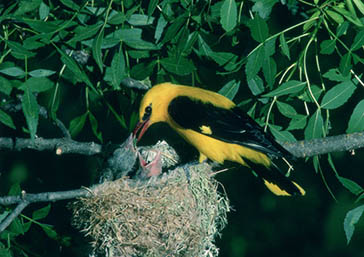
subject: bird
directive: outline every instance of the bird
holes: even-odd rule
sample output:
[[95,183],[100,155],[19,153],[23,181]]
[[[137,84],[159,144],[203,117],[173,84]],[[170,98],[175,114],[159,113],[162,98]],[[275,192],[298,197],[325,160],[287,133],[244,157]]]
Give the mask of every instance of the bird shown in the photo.
[[165,82],[154,86],[148,90],[141,100],[139,111],[139,119],[133,132],[138,142],[150,126],[156,123],[162,122],[166,123],[184,139],[199,151],[199,161],[202,162],[208,159],[223,165],[225,161],[230,161],[249,168],[262,180],[267,188],[277,196],[288,196],[305,195],[305,190],[295,182],[286,177],[271,159],[278,157],[292,159],[293,155],[280,145],[269,132],[265,132],[263,128],[233,102],[225,96],[212,91],[196,87],[181,85]]

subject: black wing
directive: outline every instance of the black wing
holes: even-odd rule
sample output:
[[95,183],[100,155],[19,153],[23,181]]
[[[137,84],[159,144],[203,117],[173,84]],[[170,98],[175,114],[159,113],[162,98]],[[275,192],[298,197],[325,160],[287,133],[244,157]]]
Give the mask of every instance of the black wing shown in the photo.
[[178,96],[169,103],[168,110],[169,114],[178,125],[186,129],[191,129],[198,132],[203,133],[201,126],[206,126],[211,130],[211,134],[205,132],[204,134],[229,143],[234,143],[248,147],[272,156],[293,158],[293,156],[279,144],[275,140],[271,134],[264,132],[262,128],[251,118],[239,108],[235,107],[231,109],[226,109],[214,106],[210,103],[205,103],[197,99],[193,99],[187,96]]

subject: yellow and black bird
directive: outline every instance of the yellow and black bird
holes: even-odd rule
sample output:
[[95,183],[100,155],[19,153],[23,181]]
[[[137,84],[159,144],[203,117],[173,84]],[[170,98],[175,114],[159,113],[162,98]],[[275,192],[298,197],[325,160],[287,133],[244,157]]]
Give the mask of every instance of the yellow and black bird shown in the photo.
[[139,132],[138,141],[151,125],[158,122],[165,122],[187,141],[198,149],[200,156],[200,162],[208,158],[221,164],[225,161],[232,161],[251,168],[263,181],[266,186],[276,195],[304,195],[305,191],[296,183],[284,176],[272,161],[270,157],[293,157],[290,153],[275,141],[272,135],[264,132],[260,126],[229,99],[217,93],[195,87],[177,85],[170,83],[163,83],[153,87],[146,93],[141,102],[139,111],[140,119],[134,131],[134,136]]

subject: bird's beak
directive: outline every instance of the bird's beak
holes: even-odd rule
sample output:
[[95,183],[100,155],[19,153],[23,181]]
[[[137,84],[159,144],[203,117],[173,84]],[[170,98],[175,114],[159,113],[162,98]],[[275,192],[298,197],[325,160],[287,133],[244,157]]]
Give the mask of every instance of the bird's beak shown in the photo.
[[137,134],[140,129],[141,129],[141,130],[137,138],[137,142],[139,142],[141,138],[148,128],[149,128],[150,124],[150,120],[149,119],[145,119],[147,120],[139,121],[135,127],[134,132],[133,130],[133,135],[135,138]]

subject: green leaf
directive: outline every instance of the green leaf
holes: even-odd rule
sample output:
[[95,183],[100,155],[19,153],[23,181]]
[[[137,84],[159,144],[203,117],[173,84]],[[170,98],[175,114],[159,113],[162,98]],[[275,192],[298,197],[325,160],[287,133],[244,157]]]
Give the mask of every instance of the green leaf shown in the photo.
[[323,77],[328,79],[332,81],[341,82],[345,81],[350,80],[350,75],[344,76],[342,75],[338,69],[330,69],[329,71],[324,74],[323,73]]
[[24,90],[28,89],[32,92],[38,92],[36,93],[44,92],[51,89],[54,85],[54,82],[46,78],[31,77],[19,87],[19,89]]
[[102,74],[103,70],[103,66],[102,55],[101,47],[104,36],[104,31],[102,28],[100,32],[94,41],[93,42],[92,50],[93,56]]
[[291,80],[280,85],[279,87],[272,91],[262,96],[267,97],[281,96],[284,95],[297,93],[303,90],[306,86],[306,82]]
[[21,16],[26,13],[29,12],[33,11],[39,8],[40,4],[41,4],[41,0],[31,0],[27,1],[27,0],[17,2],[19,3],[15,12],[14,13],[15,16]]
[[56,49],[61,55],[61,59],[62,61],[67,67],[75,76],[76,78],[80,78],[83,81],[96,93],[98,93],[89,79],[86,74],[82,71],[81,70],[76,62],[69,56],[63,51],[55,45],[54,46]]
[[247,80],[248,81],[257,75],[257,74],[261,68],[264,61],[264,48],[260,47],[248,57],[245,69]]
[[59,1],[67,7],[75,11],[76,11],[80,10],[80,6],[73,1],[71,0],[61,0]]
[[363,29],[358,33],[357,33],[354,39],[354,41],[351,47],[351,51],[354,51],[359,49],[363,47],[364,45],[364,29]]
[[44,207],[34,211],[32,214],[32,219],[35,220],[39,220],[44,218],[48,216],[49,213],[51,208],[51,204],[48,204],[48,205]]
[[9,76],[16,77],[20,77],[20,78],[25,76],[25,71],[18,67],[10,67],[8,68],[7,68],[0,70],[0,73],[2,73]]
[[[200,33],[198,36],[198,42],[199,50],[197,54],[201,56],[210,56],[213,52],[209,45],[206,42],[201,35]],[[222,65],[226,63],[224,61],[224,63]],[[212,55],[211,57],[213,58]]]
[[274,83],[276,74],[277,72],[277,67],[276,63],[272,57],[269,57],[265,59],[265,62],[263,62],[263,67],[262,65],[263,70],[263,74],[267,83],[270,87],[272,87]]
[[69,131],[72,137],[76,137],[78,134],[83,128],[85,124],[86,119],[88,114],[88,112],[87,112],[83,114],[79,116],[78,116],[71,120],[69,127]]
[[271,132],[275,138],[277,140],[283,142],[295,142],[297,141],[293,135],[293,134],[288,131],[282,131],[280,127],[278,126],[273,125],[269,124],[268,126]]
[[35,56],[37,54],[28,50],[20,44],[16,42],[11,41],[7,41],[9,48],[13,51],[10,53],[12,53],[14,57],[20,59],[24,59],[24,57],[30,58]]
[[153,24],[154,18],[147,15],[139,14],[132,14],[128,20],[127,20],[129,24],[131,24],[133,26],[145,26]]
[[357,87],[354,84],[351,80],[349,80],[338,84],[332,88],[324,95],[322,100],[321,103],[321,107],[327,109],[334,109],[339,107],[346,103],[347,100],[351,97]]
[[316,23],[317,23],[317,19],[315,20],[312,19],[319,17],[321,14],[321,12],[319,11],[315,11],[308,20],[312,20],[309,22],[305,23],[305,25],[303,27],[303,31],[306,32]]
[[364,131],[364,100],[361,100],[356,106],[354,109],[349,121],[347,131],[346,129],[346,133],[351,133]]
[[56,231],[54,230],[53,226],[46,224],[42,224],[40,225],[43,230],[47,235],[48,237],[53,239],[56,240],[57,240],[58,235]]
[[249,21],[248,25],[251,33],[252,38],[256,41],[260,43],[264,42],[268,37],[269,36],[269,32],[267,23],[258,15],[255,15],[254,19]]
[[10,115],[7,114],[7,113],[0,109],[0,122],[9,127],[13,129],[16,129],[15,125]]
[[294,117],[293,117],[289,124],[287,130],[298,130],[302,129],[306,126],[307,122],[307,116],[299,114],[298,114]]
[[50,9],[48,5],[47,5],[43,2],[42,1],[39,7],[39,16],[41,20],[44,20],[49,14]]
[[345,21],[344,20],[343,16],[336,12],[330,10],[326,10],[326,12],[336,23],[341,24]]
[[39,118],[39,106],[35,97],[29,87],[24,88],[24,93],[22,99],[22,106],[23,112],[25,116],[29,131],[32,139],[34,139],[37,131],[38,122]]
[[52,75],[56,73],[55,71],[44,69],[36,69],[38,70],[34,70],[30,72],[29,73],[30,76],[39,78],[42,77],[47,77]]
[[12,87],[10,81],[3,77],[0,77],[0,92],[4,93],[6,95],[10,95],[11,91],[12,91]]
[[362,192],[363,194],[363,188],[354,181],[337,175],[338,180],[342,183],[342,185],[352,193],[357,196],[359,196]]
[[257,75],[251,79],[247,81],[249,89],[250,89],[253,95],[258,95],[264,92],[264,84],[262,79]]
[[168,42],[174,38],[177,34],[182,26],[186,23],[187,20],[187,16],[186,15],[182,15],[173,21],[173,23],[169,26],[168,26],[164,37],[161,42],[163,44],[167,43]]
[[347,213],[345,218],[344,221],[344,229],[346,236],[347,240],[347,244],[349,244],[353,235],[355,228],[355,224],[358,222],[362,215],[364,210],[364,205],[362,205],[360,206],[355,208]]
[[156,45],[150,42],[148,42],[142,39],[142,30],[138,28],[134,28],[130,29],[121,29],[116,31],[112,34],[112,38],[118,41],[115,42],[118,43],[121,41],[125,42],[127,45],[131,47],[136,49],[147,50],[156,50],[160,48],[156,46]]
[[191,73],[195,68],[191,60],[187,59],[183,57],[166,57],[168,58],[161,59],[160,62],[165,69],[170,72],[181,76],[187,75]]
[[280,1],[278,0],[253,0],[255,3],[252,8],[252,11],[258,13],[260,17],[264,19],[269,17],[270,14],[274,5]]
[[60,30],[59,21],[42,21],[38,20],[22,19],[21,21],[25,23],[31,27],[34,30],[41,33],[50,33]]
[[98,132],[98,122],[94,115],[90,112],[89,113],[89,119],[91,126],[93,132],[97,139],[101,141],[99,142],[103,142],[102,134],[99,130]]
[[220,22],[222,26],[223,29],[227,32],[228,32],[234,29],[237,23],[237,6],[235,0],[225,0],[220,10],[220,18],[221,16]]
[[285,38],[284,34],[281,34],[280,37],[280,46],[283,54],[290,60],[290,53],[288,45]]
[[125,76],[125,61],[122,49],[120,46],[119,52],[115,54],[111,63],[111,73],[112,77],[111,81],[114,88],[114,89],[118,89],[122,80]]
[[95,25],[85,26],[86,27],[81,26],[77,27],[74,31],[75,35],[69,40],[66,42],[69,44],[76,42],[78,42],[92,37],[97,34],[97,33],[102,25],[103,24],[93,24]]
[[265,58],[267,58],[273,56],[275,53],[275,49],[276,37],[275,37],[271,39],[270,39],[267,41],[265,41],[263,46],[264,48],[265,54]]
[[349,74],[351,67],[352,69],[351,57],[351,53],[349,52],[345,54],[341,57],[339,68],[341,72],[344,76]]
[[313,104],[314,100],[313,101],[312,94],[315,99],[319,99],[320,96],[323,91],[324,90],[316,85],[311,85],[311,88],[312,96],[309,90],[307,86],[306,90],[302,93],[304,94],[299,95],[298,98],[303,101],[310,102],[312,102]]
[[222,87],[218,92],[220,94],[230,99],[231,100],[233,100],[235,96],[239,90],[240,85],[240,81],[236,82],[235,80],[231,80]]
[[223,66],[225,70],[229,70],[234,68],[236,64],[236,61],[238,57],[232,53],[228,52],[212,52],[211,51],[210,56],[219,66]]
[[290,105],[286,103],[279,101],[276,102],[279,111],[280,111],[281,114],[289,118],[294,118],[297,114],[296,110]]
[[364,15],[364,2],[363,4],[362,0],[353,0],[354,3],[357,7],[360,12]]
[[339,37],[347,33],[347,31],[349,27],[349,22],[345,21],[345,22],[341,24],[337,27],[336,32],[337,37]]
[[339,5],[337,7],[335,6],[331,7],[337,12],[344,16],[347,20],[359,27],[363,27],[363,24],[359,18],[358,20],[358,17],[352,15],[352,13],[351,13],[345,9],[343,5]]
[[315,113],[311,116],[309,120],[306,128],[304,132],[305,138],[305,140],[307,140],[315,138],[320,138],[323,136],[324,126],[323,120],[320,109],[317,109]]
[[150,76],[153,72],[154,68],[156,64],[156,61],[151,61],[153,62],[142,62],[138,64],[133,66],[130,73],[132,78],[139,80],[143,80]]
[[321,48],[320,51],[321,54],[325,54],[329,55],[333,53],[335,49],[336,44],[336,40],[325,40],[321,42],[320,47]]
[[148,5],[147,14],[148,12],[148,17],[152,16],[159,2],[159,0],[150,0]]
[[158,42],[160,39],[164,30],[164,29],[166,26],[168,22],[166,20],[163,15],[161,15],[158,20],[157,25],[155,31],[154,37],[156,42]]

